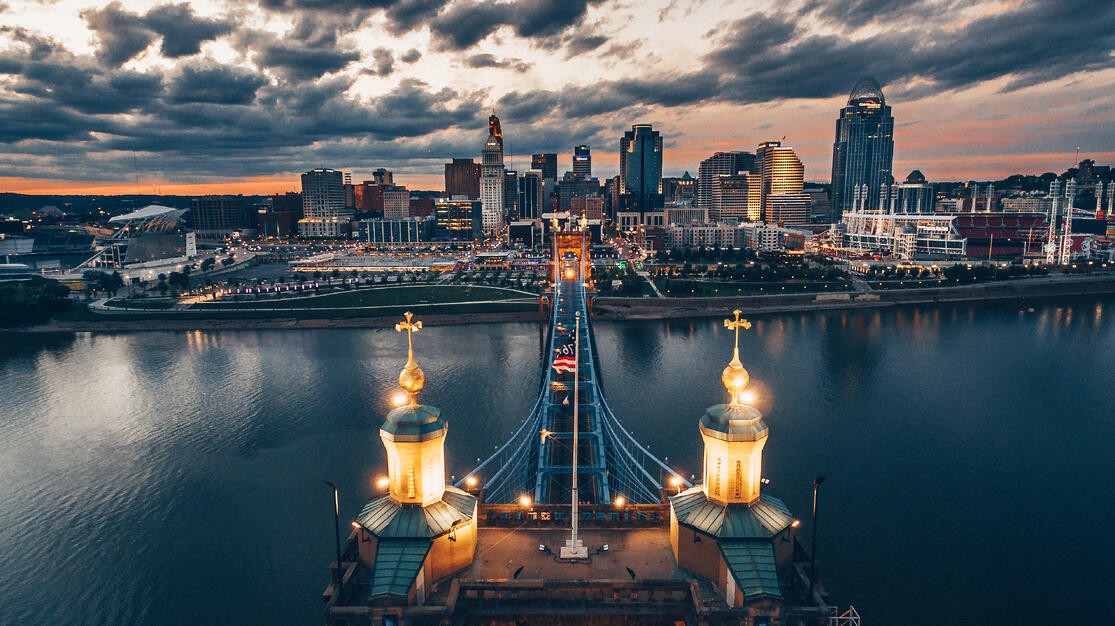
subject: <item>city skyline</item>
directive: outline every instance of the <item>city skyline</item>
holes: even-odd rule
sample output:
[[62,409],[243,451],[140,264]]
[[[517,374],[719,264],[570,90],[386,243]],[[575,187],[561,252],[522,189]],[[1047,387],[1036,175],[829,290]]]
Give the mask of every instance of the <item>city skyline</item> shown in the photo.
[[[758,12],[758,4],[665,2],[650,6],[603,2],[542,3],[342,1],[327,5],[307,0],[264,0],[258,5],[211,1],[177,5],[160,2],[99,3],[0,1],[0,81],[6,86],[0,97],[0,191],[32,193],[273,193],[297,189],[300,172],[325,167],[354,172],[356,178],[384,166],[413,189],[439,189],[450,158],[479,158],[486,116],[494,112],[504,121],[509,169],[525,171],[531,153],[559,152],[560,172],[568,170],[574,145],[590,145],[600,179],[619,173],[616,138],[634,124],[649,123],[663,134],[663,176],[696,173],[699,163],[717,151],[749,150],[762,141],[782,139],[802,158],[807,181],[829,180],[833,121],[860,75],[878,78],[895,116],[893,174],[898,181],[917,168],[930,180],[998,179],[1014,173],[1058,172],[1081,157],[1115,161],[1115,70],[1108,66],[1115,39],[1115,9],[1090,3],[917,2],[898,8],[864,2],[795,2],[774,13]],[[641,77],[632,67],[654,67]]]

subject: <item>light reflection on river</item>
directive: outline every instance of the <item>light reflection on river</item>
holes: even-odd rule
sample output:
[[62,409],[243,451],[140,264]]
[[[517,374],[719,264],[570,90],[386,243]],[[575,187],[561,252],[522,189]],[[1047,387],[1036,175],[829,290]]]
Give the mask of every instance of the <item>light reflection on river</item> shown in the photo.
[[[0,623],[191,624],[201,622],[320,623],[318,597],[326,581],[332,541],[328,478],[341,486],[344,513],[354,515],[385,463],[377,432],[402,361],[405,341],[391,330],[207,331],[0,338]],[[1113,515],[1111,446],[1115,439],[1115,299],[1082,299],[1063,304],[998,304],[762,316],[741,336],[743,357],[771,429],[764,462],[769,488],[808,521],[811,478],[827,474],[821,502],[820,555],[827,584],[839,601],[852,602],[875,624],[935,624],[942,613],[958,624],[1046,623],[1052,608],[1063,623],[1102,623],[1107,617],[1104,586],[1115,545],[1106,523]],[[613,409],[641,442],[686,474],[697,473],[701,454],[696,421],[706,406],[723,400],[718,374],[730,356],[729,334],[715,319],[596,324],[605,388]],[[424,328],[414,341],[429,382],[422,400],[442,407],[450,422],[447,451],[451,473],[463,473],[505,440],[536,399],[540,329],[529,323]]]

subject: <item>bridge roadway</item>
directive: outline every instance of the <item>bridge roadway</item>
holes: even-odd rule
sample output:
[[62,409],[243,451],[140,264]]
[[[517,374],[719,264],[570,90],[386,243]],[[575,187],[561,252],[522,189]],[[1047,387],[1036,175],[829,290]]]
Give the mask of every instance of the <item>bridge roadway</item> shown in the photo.
[[573,342],[577,317],[580,311],[579,382],[580,408],[578,460],[579,499],[583,502],[610,503],[620,496],[630,503],[655,503],[660,501],[663,481],[675,477],[688,487],[688,482],[647,451],[621,424],[607,404],[600,379],[598,355],[590,318],[585,286],[579,277],[572,280],[559,280],[555,285],[548,341],[549,351],[545,359],[540,394],[529,416],[507,442],[469,474],[477,478],[484,487],[486,503],[514,503],[526,495],[538,504],[560,504],[570,501],[572,469],[574,390],[574,372],[558,372],[551,365],[558,349]]

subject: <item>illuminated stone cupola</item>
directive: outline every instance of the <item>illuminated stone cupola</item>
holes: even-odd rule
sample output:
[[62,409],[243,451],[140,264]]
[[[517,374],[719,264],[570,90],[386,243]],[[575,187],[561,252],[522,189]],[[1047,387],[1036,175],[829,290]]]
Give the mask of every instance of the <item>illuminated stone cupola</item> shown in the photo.
[[699,427],[704,444],[703,490],[708,499],[723,504],[750,504],[759,500],[762,468],[762,452],[767,439],[768,429],[759,410],[748,404],[754,398],[746,389],[750,377],[739,360],[739,328],[750,329],[750,322],[740,319],[741,311],[735,310],[735,320],[725,320],[725,326],[735,331],[735,343],[732,360],[722,373],[721,379],[729,394],[729,403],[710,406],[700,421]]
[[425,375],[414,359],[413,334],[423,328],[420,321],[412,322],[412,313],[406,312],[406,321],[395,325],[398,332],[406,331],[408,339],[408,359],[399,377],[399,384],[406,395],[406,403],[389,412],[379,432],[387,454],[390,496],[400,504],[428,505],[441,499],[445,489],[445,468],[444,445],[447,424],[437,407],[419,404],[418,395],[425,385]]

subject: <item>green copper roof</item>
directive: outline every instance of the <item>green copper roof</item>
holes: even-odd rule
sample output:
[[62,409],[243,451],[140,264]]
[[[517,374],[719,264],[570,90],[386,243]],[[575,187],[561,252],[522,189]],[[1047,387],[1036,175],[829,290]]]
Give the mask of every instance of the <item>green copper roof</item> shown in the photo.
[[416,407],[407,406],[394,409],[388,414],[384,423],[381,427],[381,432],[389,441],[414,442],[426,441],[445,434],[447,423],[441,417],[439,408],[428,405],[420,405]]
[[746,600],[764,596],[778,598],[782,596],[777,574],[776,561],[772,544],[767,541],[726,541],[719,544],[720,551],[737,585],[743,592]]
[[768,428],[762,417],[762,413],[753,407],[745,405],[736,405],[718,404],[709,407],[700,421],[700,429],[702,433],[711,437],[727,441],[756,441],[766,436]]
[[431,541],[427,540],[406,539],[381,541],[377,547],[370,592],[370,596],[397,595],[405,597],[413,584],[431,546]]
[[388,495],[368,503],[357,516],[357,522],[367,530],[379,538],[410,538],[431,539],[448,532],[455,523],[465,523],[471,520],[475,512],[476,502],[475,496],[451,486],[446,486],[442,499],[425,507],[413,505],[401,505]]
[[724,539],[769,539],[786,529],[793,521],[793,517],[784,503],[777,498],[763,494],[758,501],[750,505],[744,504],[723,505],[708,499],[699,485],[670,498],[671,505],[679,523],[690,527],[712,536]]

